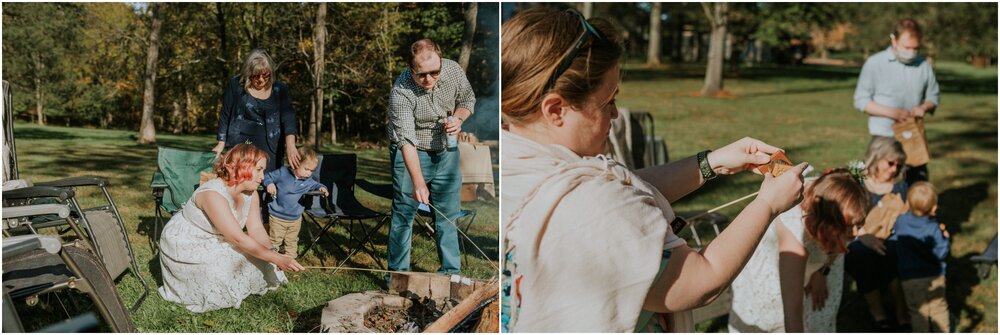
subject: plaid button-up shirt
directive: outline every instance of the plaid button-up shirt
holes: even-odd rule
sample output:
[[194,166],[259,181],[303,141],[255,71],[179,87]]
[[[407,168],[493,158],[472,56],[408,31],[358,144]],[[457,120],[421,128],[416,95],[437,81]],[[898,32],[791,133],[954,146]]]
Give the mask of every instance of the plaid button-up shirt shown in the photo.
[[446,148],[447,143],[444,121],[450,113],[461,107],[473,112],[475,104],[475,95],[463,70],[457,62],[442,58],[440,76],[434,88],[429,90],[422,87],[413,80],[411,70],[407,69],[403,71],[394,84],[389,97],[389,117],[387,127],[387,132],[390,140],[397,145],[410,143],[420,150],[429,151],[440,151]]

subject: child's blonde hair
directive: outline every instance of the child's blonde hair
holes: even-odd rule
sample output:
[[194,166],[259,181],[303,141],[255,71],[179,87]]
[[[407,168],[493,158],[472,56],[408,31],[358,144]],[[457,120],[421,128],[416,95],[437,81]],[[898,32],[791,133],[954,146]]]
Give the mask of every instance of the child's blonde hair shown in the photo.
[[911,212],[917,216],[925,216],[929,214],[937,204],[937,195],[936,190],[931,183],[921,181],[913,184],[908,191],[907,201]]
[[300,164],[309,163],[318,163],[318,156],[317,152],[310,147],[302,147],[298,149],[300,156]]

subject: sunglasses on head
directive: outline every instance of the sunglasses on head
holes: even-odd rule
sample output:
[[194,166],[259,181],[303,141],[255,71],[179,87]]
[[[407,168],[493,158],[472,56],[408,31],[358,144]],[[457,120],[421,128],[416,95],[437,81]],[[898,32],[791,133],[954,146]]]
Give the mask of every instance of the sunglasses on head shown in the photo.
[[602,33],[592,26],[580,12],[574,9],[570,9],[566,11],[576,16],[583,27],[583,31],[568,55],[561,60],[556,70],[549,79],[544,91],[547,91],[553,87],[557,79],[569,68],[584,44],[590,39],[593,38],[595,43],[606,41],[607,39]]

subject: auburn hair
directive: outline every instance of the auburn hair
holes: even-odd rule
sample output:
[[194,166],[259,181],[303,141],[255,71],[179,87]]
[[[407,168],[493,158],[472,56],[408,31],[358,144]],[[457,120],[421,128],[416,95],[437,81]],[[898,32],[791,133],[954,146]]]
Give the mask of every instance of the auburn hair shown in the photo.
[[583,44],[567,70],[558,77],[551,88],[546,89],[550,77],[556,72],[561,60],[569,55],[581,34],[588,34],[576,14],[547,7],[536,7],[518,13],[502,26],[501,74],[502,78],[502,93],[501,110],[505,117],[505,122],[512,124],[523,124],[539,111],[543,97],[549,92],[559,94],[575,107],[584,107],[596,100],[593,96],[600,86],[605,74],[619,64],[623,51],[621,34],[607,20],[597,19],[587,21],[605,36],[606,40],[596,43],[596,38],[592,36],[587,43]]
[[846,252],[845,241],[851,237],[853,226],[862,225],[870,205],[869,194],[861,184],[844,169],[835,169],[830,172],[821,176],[805,190],[801,207],[803,211],[806,231],[828,254],[833,254]]
[[267,159],[267,155],[265,152],[253,145],[244,143],[235,146],[223,155],[221,159],[216,162],[215,169],[217,176],[223,180],[227,186],[237,185],[253,178],[253,171],[257,163],[261,159]]

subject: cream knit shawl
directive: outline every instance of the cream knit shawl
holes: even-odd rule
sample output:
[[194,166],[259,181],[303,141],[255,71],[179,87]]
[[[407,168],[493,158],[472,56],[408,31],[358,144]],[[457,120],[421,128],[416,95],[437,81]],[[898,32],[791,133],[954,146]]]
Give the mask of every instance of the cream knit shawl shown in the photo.
[[502,191],[505,252],[513,251],[516,272],[512,274],[515,285],[512,304],[520,303],[520,310],[511,322],[513,332],[630,332],[634,330],[645,297],[658,272],[662,251],[686,243],[667,229],[674,215],[669,203],[659,192],[620,164],[605,157],[581,157],[562,146],[540,144],[510,132],[504,132],[502,152]]

